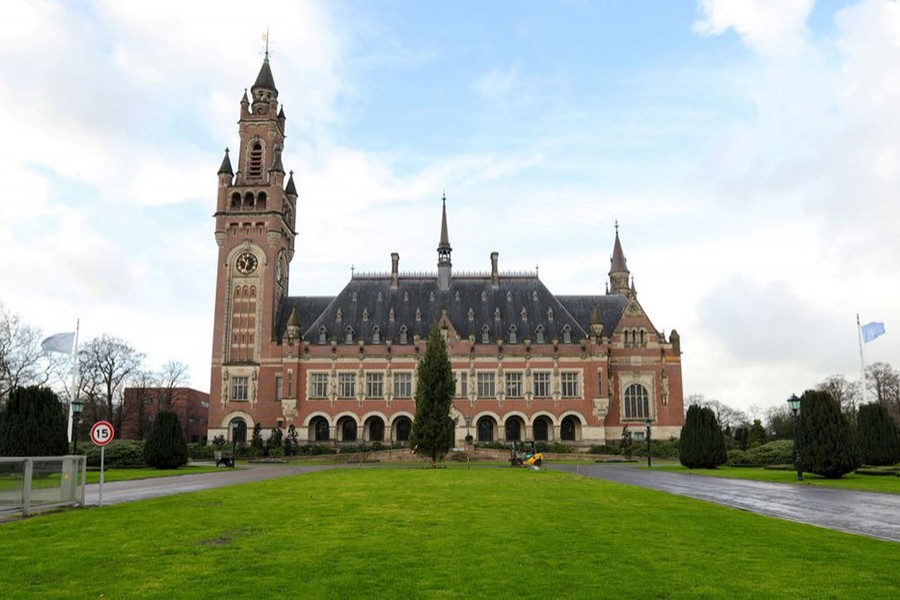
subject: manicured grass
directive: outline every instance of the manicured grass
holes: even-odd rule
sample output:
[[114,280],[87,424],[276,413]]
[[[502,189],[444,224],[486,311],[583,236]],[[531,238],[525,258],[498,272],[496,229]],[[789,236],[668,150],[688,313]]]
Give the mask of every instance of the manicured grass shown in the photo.
[[15,598],[264,597],[321,598],[585,598],[626,597],[892,597],[900,583],[897,544],[772,519],[672,495],[554,472],[488,468],[431,470],[425,469],[344,469],[108,507],[66,512],[0,525],[0,589]]
[[810,473],[804,473],[804,481],[798,481],[796,471],[769,470],[761,468],[739,467],[720,467],[716,469],[688,469],[680,465],[666,465],[664,466],[654,466],[652,470],[661,470],[706,476],[808,485],[817,485],[843,489],[892,493],[900,493],[900,477],[894,476],[884,476],[862,475],[851,473],[840,479],[832,480]]
[[[104,482],[122,481],[129,480],[196,474],[219,471],[224,469],[213,466],[205,466],[189,465],[178,469],[131,468],[121,468],[107,469],[104,474]],[[87,484],[99,483],[100,474],[99,470],[87,470],[86,477]]]

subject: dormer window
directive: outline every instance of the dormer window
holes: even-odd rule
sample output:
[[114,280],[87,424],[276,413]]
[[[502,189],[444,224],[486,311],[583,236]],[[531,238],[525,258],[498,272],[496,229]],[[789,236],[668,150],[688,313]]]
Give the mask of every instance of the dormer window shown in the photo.
[[552,308],[548,308],[547,315],[547,317],[548,321],[553,322],[554,318],[554,316]]
[[571,343],[571,329],[569,325],[568,324],[563,327],[562,333],[563,335],[563,343],[567,344]]
[[544,337],[544,329],[542,325],[538,325],[538,326],[535,330],[535,338],[537,343],[542,344],[545,342]]
[[262,167],[263,149],[261,143],[257,141],[252,144],[250,150],[248,176],[257,178],[262,176]]
[[517,327],[513,324],[508,330],[508,339],[510,344],[517,344]]
[[362,319],[364,322],[368,321],[369,317],[369,313],[367,308],[365,308],[363,312]]
[[407,328],[404,324],[400,329],[400,343],[403,344],[407,344],[408,342],[408,330]]
[[342,320],[342,309],[340,308],[338,308],[336,314],[336,320],[337,322],[341,322]]
[[381,342],[381,332],[379,327],[375,326],[372,330],[372,342],[373,344],[377,344]]
[[348,325],[345,330],[345,343],[350,344],[352,344],[354,340],[354,331],[351,326]]
[[320,326],[318,333],[318,343],[323,345],[327,343],[328,334],[327,330],[324,326]]
[[487,325],[484,325],[481,330],[482,336],[482,343],[484,344],[488,344],[489,342],[489,329]]

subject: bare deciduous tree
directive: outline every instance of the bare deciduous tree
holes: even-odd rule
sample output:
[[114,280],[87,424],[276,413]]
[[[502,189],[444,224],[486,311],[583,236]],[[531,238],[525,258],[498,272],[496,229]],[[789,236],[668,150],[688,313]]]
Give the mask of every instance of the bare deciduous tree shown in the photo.
[[116,430],[120,431],[124,417],[123,402],[124,384],[142,366],[144,354],[137,351],[123,340],[105,334],[100,337],[88,342],[79,353],[79,369],[81,374],[82,388],[86,403],[94,414],[95,419],[107,419],[111,421]]
[[41,350],[40,343],[43,336],[41,330],[22,323],[18,315],[10,312],[0,302],[0,403],[6,398],[12,388],[20,386],[37,385],[45,385],[51,378],[55,368],[62,362],[58,357],[50,356]]

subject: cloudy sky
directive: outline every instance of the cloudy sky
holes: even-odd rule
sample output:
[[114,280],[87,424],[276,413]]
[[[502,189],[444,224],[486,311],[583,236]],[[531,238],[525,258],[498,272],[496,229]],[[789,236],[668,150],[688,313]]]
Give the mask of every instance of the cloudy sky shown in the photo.
[[0,245],[5,255],[0,302],[46,333],[71,330],[79,318],[83,340],[108,332],[146,353],[149,368],[177,359],[190,365],[192,386],[208,391],[216,256],[213,219],[218,169],[225,146],[236,146],[240,96],[255,78],[262,60],[261,32],[271,30],[271,66],[288,119],[284,166],[294,170],[299,192],[297,252],[292,265],[291,295],[334,295],[346,284],[352,270],[389,271],[391,251],[400,252],[402,270],[435,270],[441,193],[446,190],[455,269],[488,270],[490,251],[499,251],[501,270],[540,269],[540,277],[557,295],[602,293],[617,222],[641,303],[658,329],[682,334],[685,394],[700,393],[743,409],[776,405],[834,372],[859,377],[856,319],[886,322],[887,334],[866,346],[866,361],[900,362],[900,3],[890,0],[831,1],[769,0],[498,2],[169,2],[6,0],[0,28],[0,118],[3,194],[0,204]]

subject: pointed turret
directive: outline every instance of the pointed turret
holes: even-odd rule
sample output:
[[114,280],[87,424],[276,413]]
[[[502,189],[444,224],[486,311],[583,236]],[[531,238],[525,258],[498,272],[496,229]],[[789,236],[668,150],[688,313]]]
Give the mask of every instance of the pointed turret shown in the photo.
[[440,239],[439,245],[437,249],[438,255],[438,287],[442,290],[448,290],[450,286],[451,272],[451,255],[452,249],[449,242],[446,207],[446,196],[442,196],[442,219]]
[[592,309],[590,329],[593,336],[600,337],[603,331],[603,324],[602,317],[600,312],[599,305],[595,303],[593,309]]
[[615,239],[613,253],[611,260],[611,266],[609,274],[610,289],[615,293],[626,295],[630,294],[629,283],[629,276],[630,274],[620,240],[618,230],[618,224],[616,221],[615,228]]
[[296,307],[292,307],[292,310],[286,325],[286,331],[289,343],[300,338],[301,322],[296,310]]
[[233,169],[230,161],[229,154],[229,150],[227,147],[225,150],[225,155],[222,162],[217,174],[220,175],[227,175],[230,177],[234,175]]
[[251,88],[251,92],[256,99],[258,89],[265,89],[271,91],[273,94],[272,98],[277,98],[278,92],[274,80],[268,58],[268,54],[267,53],[255,82]]
[[289,178],[285,188],[285,194],[290,197],[296,198],[298,196],[293,177],[293,171],[290,171]]

